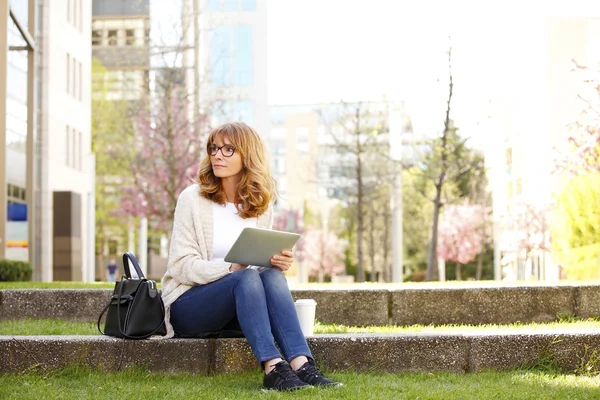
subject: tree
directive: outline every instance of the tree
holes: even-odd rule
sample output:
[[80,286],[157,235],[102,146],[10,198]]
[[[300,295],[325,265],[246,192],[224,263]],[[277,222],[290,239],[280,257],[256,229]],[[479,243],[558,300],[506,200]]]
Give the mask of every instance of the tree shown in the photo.
[[129,115],[129,105],[127,101],[110,99],[109,88],[112,83],[107,77],[107,70],[97,58],[92,59],[92,79],[93,87],[91,124],[92,140],[92,150],[95,154],[96,160],[96,184],[95,197],[96,209],[95,213],[96,227],[96,254],[100,255],[100,265],[106,265],[105,255],[109,239],[116,236],[124,236],[124,228],[120,217],[114,213],[119,209],[119,200],[123,183],[130,178],[130,151],[133,134],[133,129]]
[[556,199],[556,206],[552,213],[552,251],[553,255],[565,269],[569,278],[574,279],[598,279],[600,276],[594,275],[593,271],[597,270],[597,261],[600,256],[600,174],[583,174],[570,179],[566,179]]
[[461,281],[461,264],[466,264],[474,260],[482,252],[483,246],[482,231],[480,228],[486,212],[483,207],[475,205],[471,205],[467,202],[460,205],[450,205],[446,207],[439,224],[438,239],[437,256],[445,260],[456,262],[456,279]]
[[193,182],[201,158],[205,150],[206,138],[210,130],[209,118],[215,111],[215,104],[221,104],[223,100],[213,93],[200,93],[198,62],[191,62],[194,56],[191,52],[198,41],[197,10],[188,9],[189,5],[184,5],[183,16],[179,16],[160,27],[162,42],[154,42],[151,49],[153,64],[150,74],[149,91],[138,101],[134,120],[135,132],[134,154],[131,164],[133,178],[124,191],[121,200],[123,214],[148,218],[155,230],[170,232],[177,199],[181,191]]
[[583,82],[584,86],[582,93],[578,94],[578,98],[582,101],[583,107],[580,118],[569,126],[572,133],[568,138],[569,147],[565,150],[557,148],[556,173],[568,173],[572,175],[577,175],[591,173],[596,174],[600,173],[600,70],[593,71],[587,67],[579,65],[573,60],[575,71],[584,74]]
[[469,150],[466,144],[467,140],[460,137],[450,116],[451,112],[451,104],[453,93],[452,62],[451,64],[452,47],[448,51],[449,88],[443,130],[439,136],[429,141],[425,155],[424,161],[426,168],[422,170],[415,170],[424,177],[426,181],[433,185],[433,198],[429,196],[424,188],[420,189],[421,194],[432,201],[433,205],[427,260],[427,271],[426,278],[429,282],[434,279],[436,263],[437,245],[440,213],[444,204],[455,202],[458,197],[456,191],[451,193],[448,186],[449,182],[457,182],[474,165],[470,164],[471,159],[463,157]]
[[157,83],[160,88],[160,94],[144,97],[140,102],[140,110],[134,121],[136,132],[136,152],[131,162],[132,184],[125,188],[121,200],[122,211],[128,215],[146,217],[153,220],[159,229],[169,232],[179,193],[192,183],[204,148],[204,141],[208,131],[207,127],[203,132],[195,132],[194,123],[189,117],[189,106],[185,89],[169,80],[163,81],[159,79]]
[[302,250],[300,250],[302,260],[309,276],[317,276],[318,282],[324,282],[324,275],[331,275],[343,273],[345,269],[343,261],[344,256],[343,252],[344,244],[333,232],[322,229],[309,228],[304,233],[302,237],[303,243]]
[[380,103],[349,103],[341,102],[337,116],[331,121],[328,116],[321,114],[329,129],[329,133],[340,156],[341,181],[347,182],[342,189],[344,198],[354,211],[357,224],[356,245],[356,255],[358,267],[357,274],[357,281],[362,283],[365,279],[364,256],[365,214],[367,199],[369,195],[367,188],[369,180],[376,180],[374,176],[368,174],[367,165],[372,159],[384,160],[387,148],[382,143],[386,137],[387,129],[385,105]]
[[562,186],[556,197],[556,207],[553,212],[552,229],[552,248],[553,254],[565,268],[570,278],[589,279],[599,279],[592,271],[597,270],[597,260],[600,255],[600,192],[600,112],[600,70],[594,70],[580,65],[573,60],[575,72],[583,75],[583,88],[578,96],[583,106],[579,119],[570,125],[571,134],[568,138],[569,147],[565,150],[557,148],[557,154],[555,174],[562,175]]

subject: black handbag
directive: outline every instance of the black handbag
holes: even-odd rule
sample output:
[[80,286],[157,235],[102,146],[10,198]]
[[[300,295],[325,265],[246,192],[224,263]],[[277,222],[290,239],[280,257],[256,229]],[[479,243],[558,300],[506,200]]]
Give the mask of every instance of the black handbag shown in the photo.
[[[165,316],[165,311],[163,302],[155,281],[145,278],[134,255],[127,251],[123,256],[123,262],[125,273],[121,280],[116,282],[110,301],[102,311],[98,319],[98,329],[102,334],[115,337],[130,339],[145,339],[153,335],[166,335]],[[106,313],[104,332],[100,328],[102,316]],[[138,277],[133,278],[130,269],[130,261]]]

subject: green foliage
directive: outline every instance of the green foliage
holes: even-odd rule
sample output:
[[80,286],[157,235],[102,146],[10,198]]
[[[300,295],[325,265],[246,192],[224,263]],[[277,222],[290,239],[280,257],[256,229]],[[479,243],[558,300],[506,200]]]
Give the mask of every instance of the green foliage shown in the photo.
[[132,105],[130,101],[114,99],[110,98],[109,89],[111,82],[108,78],[107,70],[98,59],[93,58],[92,65],[92,80],[93,86],[92,109],[92,149],[96,157],[96,254],[103,254],[108,245],[109,238],[125,238],[127,226],[117,212],[120,208],[121,189],[126,182],[132,179],[129,162],[131,158],[132,148],[133,128],[130,116]]
[[0,259],[0,281],[6,282],[9,281],[30,281],[32,276],[32,269],[29,262],[19,261],[16,260]]
[[597,349],[592,349],[586,344],[584,347],[584,351],[582,355],[577,356],[581,359],[575,369],[574,373],[577,375],[591,377],[600,375],[600,357],[598,353]]
[[551,225],[552,239],[552,249],[553,255],[562,265],[566,269],[568,279],[588,280],[600,278],[598,267],[600,260],[600,174],[587,174],[574,177],[563,183],[562,188],[557,195],[555,210],[552,215]]
[[415,272],[425,270],[427,263],[427,248],[429,240],[433,205],[422,193],[429,193],[433,197],[432,188],[427,189],[428,184],[424,177],[416,167],[411,169],[403,171],[403,228],[404,268],[407,275],[414,274]]

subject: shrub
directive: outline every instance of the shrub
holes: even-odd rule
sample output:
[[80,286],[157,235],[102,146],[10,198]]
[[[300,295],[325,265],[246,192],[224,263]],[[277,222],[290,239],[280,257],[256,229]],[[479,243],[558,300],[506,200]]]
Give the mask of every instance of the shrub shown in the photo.
[[30,264],[27,262],[14,260],[0,259],[0,281],[30,281],[32,276],[32,270]]

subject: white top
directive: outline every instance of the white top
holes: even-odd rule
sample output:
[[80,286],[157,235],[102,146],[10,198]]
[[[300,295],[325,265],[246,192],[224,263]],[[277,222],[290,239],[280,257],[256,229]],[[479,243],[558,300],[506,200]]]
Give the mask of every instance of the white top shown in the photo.
[[238,215],[238,211],[234,203],[228,203],[224,206],[213,202],[212,210],[213,208],[213,256],[212,261],[219,262],[224,262],[224,258],[229,251],[244,228],[249,227],[257,228],[257,218],[253,218],[243,219]]

